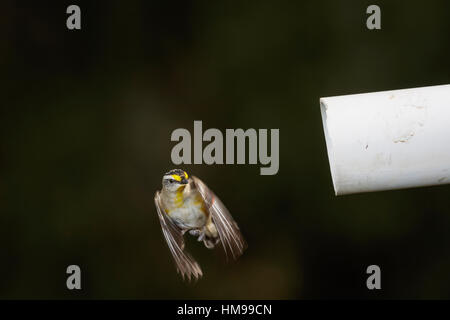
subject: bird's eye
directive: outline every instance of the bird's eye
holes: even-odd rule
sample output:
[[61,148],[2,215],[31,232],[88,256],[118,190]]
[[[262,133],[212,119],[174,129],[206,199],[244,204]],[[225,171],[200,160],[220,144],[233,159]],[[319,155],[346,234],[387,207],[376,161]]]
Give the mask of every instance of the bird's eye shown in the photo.
[[172,179],[170,179],[169,182],[172,183],[175,181]]

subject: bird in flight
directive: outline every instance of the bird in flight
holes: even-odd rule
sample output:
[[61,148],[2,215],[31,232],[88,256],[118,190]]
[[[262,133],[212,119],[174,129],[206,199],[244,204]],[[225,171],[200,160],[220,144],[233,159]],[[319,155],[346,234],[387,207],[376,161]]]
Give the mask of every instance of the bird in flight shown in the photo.
[[178,272],[182,275],[183,279],[200,278],[203,274],[199,265],[196,261],[185,249],[184,234],[187,232],[202,241],[207,248],[211,249],[220,245],[228,258],[230,256],[235,260],[242,255],[247,246],[246,242],[241,233],[237,224],[227,209],[217,196],[197,176],[189,177],[187,173],[180,169],[174,169],[164,174],[162,181],[162,190],[156,192],[154,199],[163,234],[174,260]]

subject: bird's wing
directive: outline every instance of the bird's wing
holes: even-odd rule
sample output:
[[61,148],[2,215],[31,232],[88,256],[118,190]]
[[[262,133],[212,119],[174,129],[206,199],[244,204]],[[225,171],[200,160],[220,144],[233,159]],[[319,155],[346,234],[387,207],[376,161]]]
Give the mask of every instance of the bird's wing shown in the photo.
[[217,196],[198,178],[194,176],[192,178],[196,187],[206,204],[219,235],[219,237],[226,255],[228,257],[229,253],[235,260],[239,257],[247,247],[246,242],[242,235],[238,226],[225,206]]
[[182,231],[176,225],[166,213],[161,203],[160,191],[157,191],[154,199],[158,214],[163,234],[174,259],[178,271],[184,279],[186,275],[190,281],[193,276],[196,280],[203,275],[200,267],[190,254],[184,251],[184,247],[185,245]]

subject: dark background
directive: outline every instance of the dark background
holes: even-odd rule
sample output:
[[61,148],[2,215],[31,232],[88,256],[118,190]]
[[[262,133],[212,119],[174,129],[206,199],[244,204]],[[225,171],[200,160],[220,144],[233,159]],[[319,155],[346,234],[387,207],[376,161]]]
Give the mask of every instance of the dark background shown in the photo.
[[[319,97],[450,83],[449,1],[205,1],[187,1],[2,1],[0,8],[0,212],[0,298],[127,298],[291,299],[302,298],[450,298],[450,186],[445,186],[334,197],[319,107]],[[153,202],[154,192],[161,187],[162,174],[175,166],[171,164],[171,131],[185,127],[193,133],[193,120],[203,120],[203,128],[280,128],[280,171],[276,176],[259,176],[259,165],[202,165],[182,166],[189,174],[201,177],[221,198],[237,220],[250,246],[238,263],[226,264],[216,255],[190,240],[189,249],[200,263],[206,276],[195,284],[185,284],[177,274],[161,232]],[[82,269],[82,292],[66,290],[66,266],[77,263]],[[382,291],[366,290],[366,267],[377,263],[382,269]],[[81,7],[82,30],[73,32],[66,29],[66,8],[71,3]],[[365,26],[369,4],[381,5],[383,30],[369,31]]]

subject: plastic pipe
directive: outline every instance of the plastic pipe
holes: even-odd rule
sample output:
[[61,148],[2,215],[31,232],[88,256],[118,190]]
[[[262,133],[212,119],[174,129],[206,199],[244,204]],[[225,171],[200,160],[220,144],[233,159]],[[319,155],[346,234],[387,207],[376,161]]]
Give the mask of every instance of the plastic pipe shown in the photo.
[[320,98],[320,104],[327,150],[335,194],[339,195],[444,184],[450,183],[450,85],[440,85],[427,87]]

